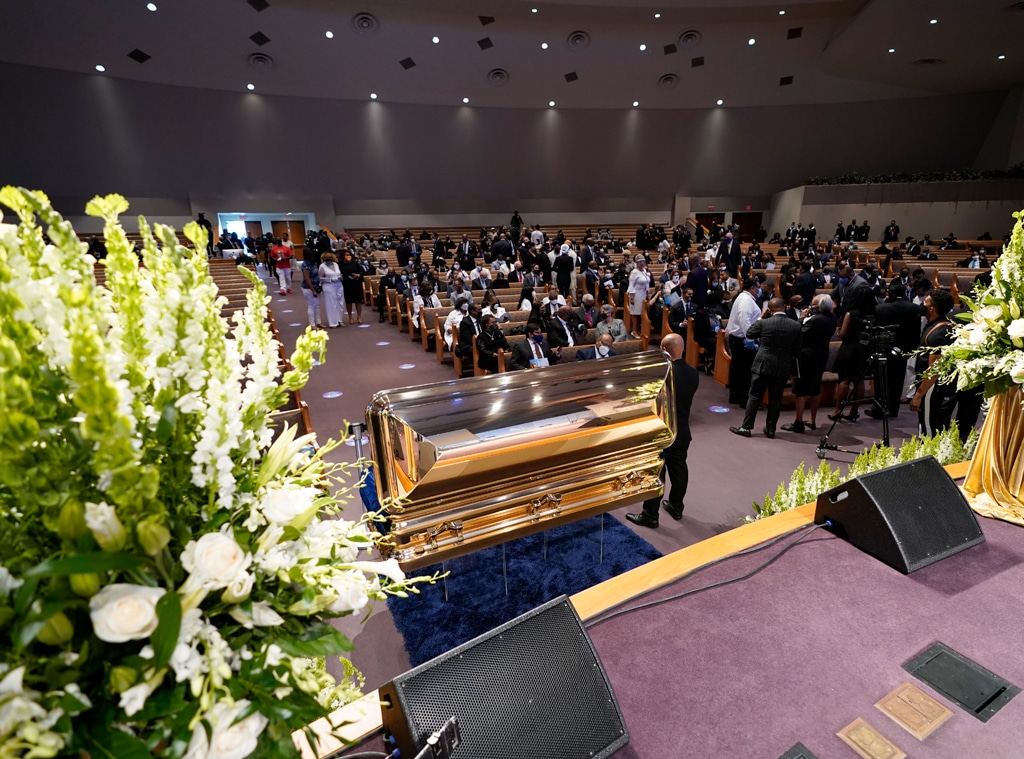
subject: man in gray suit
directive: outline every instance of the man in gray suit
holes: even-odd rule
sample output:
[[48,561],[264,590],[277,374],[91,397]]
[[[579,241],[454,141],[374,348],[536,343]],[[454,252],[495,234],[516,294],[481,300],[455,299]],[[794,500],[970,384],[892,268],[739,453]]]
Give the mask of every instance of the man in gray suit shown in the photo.
[[800,323],[787,317],[785,313],[785,301],[777,296],[769,301],[768,306],[771,316],[754,322],[747,331],[747,338],[760,342],[753,362],[751,383],[744,418],[741,427],[730,427],[730,431],[741,436],[750,437],[755,421],[762,395],[768,390],[768,401],[767,416],[764,431],[767,438],[774,438],[781,407],[781,401],[786,382],[793,372],[794,360],[800,349],[802,332]]

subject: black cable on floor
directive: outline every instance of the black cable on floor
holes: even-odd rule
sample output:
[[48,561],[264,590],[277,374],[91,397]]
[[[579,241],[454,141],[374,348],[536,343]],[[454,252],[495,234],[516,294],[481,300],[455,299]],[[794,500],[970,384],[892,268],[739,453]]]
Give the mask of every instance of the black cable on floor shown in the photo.
[[[803,531],[800,536],[785,546],[777,553],[751,571],[738,576],[685,591],[668,597],[621,609],[604,614],[585,623],[584,627],[588,629],[622,615],[655,606],[706,590],[734,583],[748,578],[758,573],[773,563],[791,548],[806,538],[817,529],[825,525],[814,524],[794,529],[760,545],[709,562],[679,577],[666,582],[641,594],[647,595],[691,576],[698,572],[733,558],[755,553],[775,545],[779,542],[795,533]],[[624,601],[616,606],[629,602]]]

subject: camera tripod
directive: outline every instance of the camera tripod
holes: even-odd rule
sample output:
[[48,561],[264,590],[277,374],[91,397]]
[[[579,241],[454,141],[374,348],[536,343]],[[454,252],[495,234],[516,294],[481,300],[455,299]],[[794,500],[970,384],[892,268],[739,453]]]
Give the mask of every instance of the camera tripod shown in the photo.
[[[860,398],[847,397],[840,404],[839,415],[848,407],[856,403],[873,402],[879,410],[883,428],[881,443],[886,446],[890,445],[889,409],[888,358],[892,348],[884,345],[877,345],[871,354],[862,372],[852,385],[851,396],[873,372],[874,380],[874,395]],[[825,459],[828,451],[856,454],[861,451],[852,451],[827,442],[841,417],[837,416],[826,433],[821,439],[815,452],[819,459]]]

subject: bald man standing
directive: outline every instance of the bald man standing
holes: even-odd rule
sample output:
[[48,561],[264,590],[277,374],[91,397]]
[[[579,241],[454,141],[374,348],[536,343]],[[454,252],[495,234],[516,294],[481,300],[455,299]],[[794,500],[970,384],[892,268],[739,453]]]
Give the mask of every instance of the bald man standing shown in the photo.
[[672,361],[674,381],[676,416],[676,436],[674,442],[663,452],[664,464],[659,475],[663,484],[668,475],[670,486],[668,498],[664,500],[654,497],[644,502],[641,513],[626,513],[626,519],[632,523],[643,527],[654,528],[659,527],[659,510],[662,505],[668,514],[677,521],[682,519],[685,495],[688,487],[688,475],[687,454],[691,439],[689,419],[692,402],[699,383],[699,374],[695,368],[686,363],[684,357],[684,339],[677,334],[671,332],[662,339],[659,347]]

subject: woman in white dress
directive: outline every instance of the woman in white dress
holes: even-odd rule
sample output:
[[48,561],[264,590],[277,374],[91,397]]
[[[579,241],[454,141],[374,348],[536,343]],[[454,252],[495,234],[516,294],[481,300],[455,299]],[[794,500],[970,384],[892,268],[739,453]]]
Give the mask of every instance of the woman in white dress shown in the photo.
[[639,255],[635,258],[636,266],[630,274],[627,290],[629,312],[632,318],[631,334],[634,338],[639,339],[639,331],[643,310],[646,306],[647,297],[650,286],[650,280],[647,268],[646,260],[643,256]]
[[421,327],[419,318],[420,312],[423,308],[442,308],[441,301],[434,291],[433,286],[428,280],[425,280],[418,290],[416,295],[413,300],[413,325],[417,328]]
[[345,301],[341,281],[341,274],[335,254],[330,252],[325,252],[319,270],[319,277],[323,292],[324,307],[329,328],[344,327]]

